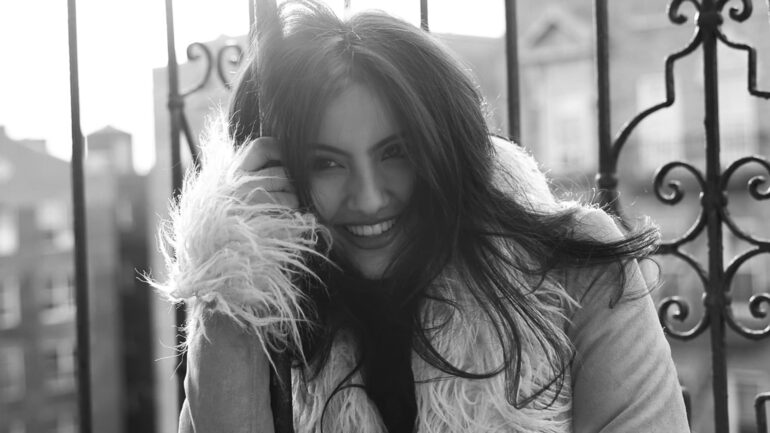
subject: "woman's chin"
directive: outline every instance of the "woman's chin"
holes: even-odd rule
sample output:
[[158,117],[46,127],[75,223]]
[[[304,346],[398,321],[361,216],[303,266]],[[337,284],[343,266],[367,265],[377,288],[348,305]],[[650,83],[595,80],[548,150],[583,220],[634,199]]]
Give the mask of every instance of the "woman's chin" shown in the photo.
[[385,278],[388,266],[388,261],[370,260],[354,260],[352,264],[353,266],[364,278],[373,280]]

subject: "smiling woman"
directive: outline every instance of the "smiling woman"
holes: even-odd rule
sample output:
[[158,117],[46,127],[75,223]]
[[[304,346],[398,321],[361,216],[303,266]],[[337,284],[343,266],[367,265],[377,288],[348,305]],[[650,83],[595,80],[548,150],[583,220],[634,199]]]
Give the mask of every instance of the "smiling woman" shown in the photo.
[[208,143],[200,173],[189,178],[163,239],[168,240],[170,281],[158,286],[175,299],[189,301],[187,398],[180,419],[180,432],[273,431],[268,382],[274,354],[281,353],[292,361],[292,391],[295,429],[301,432],[504,432],[687,431],[684,407],[669,351],[636,260],[647,256],[659,238],[651,225],[622,235],[604,212],[554,197],[536,163],[516,145],[490,136],[481,109],[483,102],[472,79],[430,35],[411,25],[380,13],[361,13],[343,21],[315,1],[289,1],[265,25],[260,50],[245,61],[226,123],[227,137]]
[[404,143],[389,108],[384,105],[378,96],[360,84],[352,84],[328,106],[320,122],[317,143],[313,148],[313,164],[310,176],[311,193],[315,210],[321,223],[330,228],[333,238],[333,246],[340,258],[351,262],[350,269],[355,269],[368,278],[381,278],[397,253],[405,244],[406,230],[404,226],[407,220],[402,218],[414,188],[415,172],[403,149]]

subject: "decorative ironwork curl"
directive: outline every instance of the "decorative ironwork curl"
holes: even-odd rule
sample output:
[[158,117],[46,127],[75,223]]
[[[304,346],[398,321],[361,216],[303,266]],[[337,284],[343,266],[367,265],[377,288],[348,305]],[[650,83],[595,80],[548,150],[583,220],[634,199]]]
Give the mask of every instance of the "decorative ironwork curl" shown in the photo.
[[[749,304],[749,310],[752,315],[757,318],[766,318],[768,312],[760,307],[763,303],[770,307],[770,294],[764,293],[759,293],[761,294],[756,294],[750,297]],[[770,332],[770,329],[767,331]]]
[[[683,340],[690,340],[695,338],[708,328],[710,321],[708,314],[703,314],[698,323],[688,330],[680,331],[675,329],[670,325],[669,318],[682,322],[689,316],[689,306],[687,302],[684,298],[677,296],[672,296],[663,299],[660,303],[658,309],[658,316],[666,334],[676,339]],[[705,290],[707,283],[706,271],[701,266],[692,256],[684,252],[675,249],[668,254],[670,254],[681,259],[691,267],[695,272]],[[677,307],[676,311],[671,313],[671,307]]]
[[[680,167],[685,169],[693,175],[697,182],[702,193],[706,188],[705,179],[698,169],[691,165],[683,162],[676,161],[665,164],[656,171],[654,178],[654,193],[659,200],[665,204],[670,205],[674,205],[680,202],[685,194],[679,181],[670,181],[665,185],[672,191],[665,194],[662,190],[665,179],[671,170]],[[706,226],[705,209],[701,207],[697,218],[684,234],[680,237],[674,240],[662,243],[659,248],[659,254],[676,254],[679,246],[693,240],[703,231]]]
[[680,7],[684,2],[688,2],[692,4],[699,13],[701,10],[700,4],[695,0],[674,0],[669,4],[668,11],[668,16],[670,21],[675,24],[681,25],[687,21],[687,17],[679,12]]
[[[739,159],[733,162],[725,171],[722,176],[720,187],[723,191],[725,191],[729,182],[730,178],[737,169],[749,163],[754,162],[758,163],[760,165],[770,174],[770,163],[764,158],[757,156],[747,156]],[[759,175],[751,178],[747,185],[751,196],[757,200],[761,200],[770,199],[770,186],[765,192],[761,192],[759,189],[766,181],[766,177]]]
[[659,200],[665,204],[670,205],[674,205],[681,201],[685,194],[681,188],[681,183],[675,180],[667,182],[667,187],[673,192],[669,193],[664,193],[661,191],[663,182],[665,178],[672,169],[680,167],[685,169],[690,172],[697,181],[702,191],[705,191],[706,187],[704,178],[697,168],[687,163],[679,161],[674,161],[664,165],[657,170],[654,177],[654,193]]
[[[741,0],[741,7],[731,7],[729,13],[730,17],[734,20],[738,22],[742,22],[748,19],[751,15],[753,11],[753,6],[751,0]],[[732,0],[719,0],[716,7],[718,11],[722,11],[725,5]]]
[[[699,28],[693,35],[687,46],[681,50],[668,56],[665,61],[665,67],[664,71],[666,96],[665,101],[646,109],[638,114],[623,126],[613,145],[612,152],[612,157],[614,161],[618,160],[619,154],[630,135],[639,123],[654,112],[670,106],[675,102],[675,96],[673,68],[676,61],[692,53],[702,42],[702,33]],[[684,1],[690,1],[694,3],[694,0],[675,0],[670,4],[670,9],[678,10],[679,5]]]
[[[217,71],[219,79],[228,90],[230,90],[232,86],[231,80],[227,76],[228,71],[224,68],[228,65],[230,70],[235,69],[240,65],[243,55],[243,48],[235,43],[228,43],[219,50],[217,54]],[[229,56],[225,55],[230,51],[234,52]]]
[[720,29],[716,33],[716,37],[724,44],[731,48],[747,52],[747,79],[748,83],[747,85],[749,93],[754,96],[763,98],[770,99],[770,91],[757,90],[757,56],[756,49],[748,45],[730,40]]
[[[725,319],[728,325],[737,333],[747,338],[754,339],[760,339],[770,335],[770,323],[762,329],[750,329],[738,323],[735,318],[731,308],[728,303],[726,306]],[[733,279],[739,268],[747,261],[753,257],[763,253],[770,253],[770,244],[765,246],[752,249],[734,258],[727,268],[725,274],[725,281],[726,287],[730,287]],[[754,318],[761,319],[767,317],[767,311],[761,307],[765,304],[770,310],[770,294],[766,293],[754,295],[749,299],[749,312]]]
[[205,62],[204,68],[205,72],[204,76],[198,84],[189,90],[181,92],[181,97],[184,98],[202,89],[207,84],[211,77],[212,59],[212,54],[209,48],[204,44],[200,42],[194,42],[188,46],[186,52],[188,60],[193,61],[198,60],[202,56],[195,51],[198,51],[203,54]]

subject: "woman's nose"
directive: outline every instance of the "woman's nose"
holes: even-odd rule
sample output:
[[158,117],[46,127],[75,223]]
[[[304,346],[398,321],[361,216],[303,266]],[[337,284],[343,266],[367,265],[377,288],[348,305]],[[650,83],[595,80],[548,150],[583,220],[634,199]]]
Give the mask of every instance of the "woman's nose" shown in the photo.
[[351,209],[366,215],[374,215],[383,209],[388,205],[389,195],[383,177],[377,171],[375,167],[360,170],[358,174],[351,179],[350,192],[350,205]]

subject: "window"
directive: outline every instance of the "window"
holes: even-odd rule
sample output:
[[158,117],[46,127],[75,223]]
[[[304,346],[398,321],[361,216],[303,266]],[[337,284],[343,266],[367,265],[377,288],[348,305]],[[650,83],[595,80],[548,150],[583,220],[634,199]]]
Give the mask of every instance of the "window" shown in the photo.
[[75,416],[75,414],[71,412],[62,412],[57,416],[55,433],[77,433],[78,428]]
[[[737,159],[758,153],[758,147],[755,103],[747,91],[747,80],[743,69],[729,69],[721,73],[719,93],[720,106],[730,108],[720,110],[720,127],[721,161],[723,166],[727,166]],[[719,62],[730,61],[721,58]]]
[[741,433],[752,433],[756,432],[756,417],[754,407],[754,401],[757,395],[770,389],[770,376],[766,373],[760,370],[733,370],[729,372],[728,381],[728,394],[732,397],[729,401],[729,418],[731,422],[731,426],[730,431]]
[[[654,170],[667,163],[682,159],[684,142],[683,118],[680,101],[673,105],[657,111],[646,118],[636,128],[640,143],[639,149],[642,166],[648,170]],[[665,84],[663,74],[650,74],[641,76],[637,82],[636,94],[637,112],[641,112],[665,100]]]
[[70,222],[71,221],[70,208],[64,201],[54,200],[50,200],[40,203],[36,210],[36,221],[38,229],[41,231],[46,242],[57,250],[71,250],[74,244],[74,236]]
[[19,324],[21,317],[20,292],[19,284],[17,279],[10,277],[4,279],[0,279],[0,329],[6,329],[14,327]]
[[16,345],[4,345],[3,349],[0,353],[0,401],[20,400],[24,396],[25,388],[24,353],[21,347]]
[[75,311],[74,298],[74,284],[71,270],[63,270],[53,271],[43,278],[41,282],[40,296],[41,308],[40,312],[42,321],[49,324],[54,323],[58,323],[73,320]]
[[4,183],[9,181],[13,177],[14,173],[14,167],[12,163],[8,160],[0,157],[0,183]]
[[24,424],[22,420],[16,419],[17,420],[12,420],[4,426],[0,426],[0,433],[25,433],[26,429]]
[[545,91],[540,112],[542,116],[539,122],[540,136],[544,140],[538,144],[545,165],[555,171],[563,173],[574,172],[588,172],[594,169],[597,151],[596,142],[593,136],[594,109],[591,103],[592,97],[588,86],[575,85],[574,83],[590,83],[590,64],[582,62],[574,62],[570,64],[556,64],[547,68],[543,78]]
[[75,379],[75,346],[73,338],[64,338],[62,339],[49,341],[42,346],[41,351],[41,355],[43,363],[42,370],[45,375],[45,382],[49,389],[59,392],[70,391],[74,389]]
[[133,205],[130,200],[119,200],[115,207],[115,214],[118,227],[122,230],[128,231],[134,228],[134,223],[135,225],[133,214],[134,210]]
[[13,209],[7,208],[0,208],[0,256],[6,256],[15,254],[18,250],[19,246],[18,221],[17,213]]

